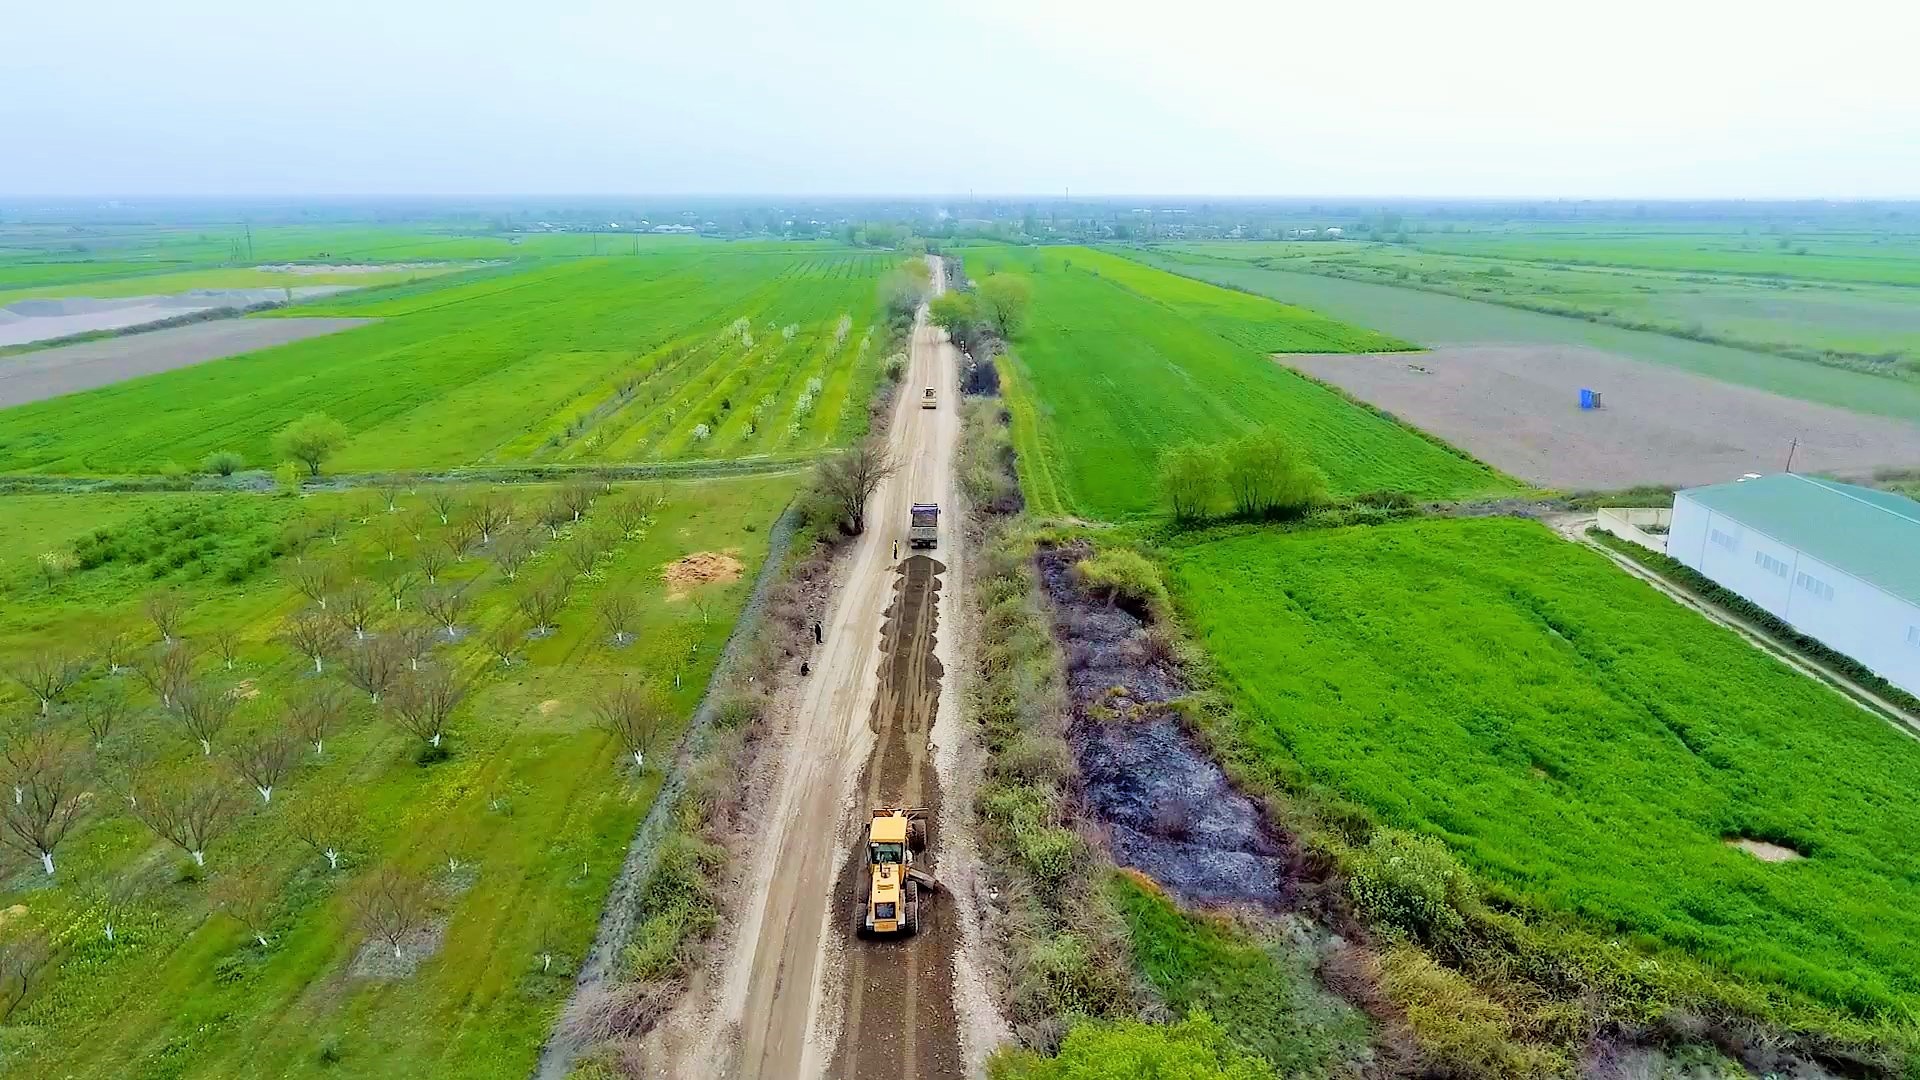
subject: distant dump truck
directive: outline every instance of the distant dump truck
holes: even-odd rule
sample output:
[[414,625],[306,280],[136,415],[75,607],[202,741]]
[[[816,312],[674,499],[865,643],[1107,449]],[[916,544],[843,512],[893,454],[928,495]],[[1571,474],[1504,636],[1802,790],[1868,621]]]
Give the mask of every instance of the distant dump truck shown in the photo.
[[937,504],[929,503],[916,503],[911,505],[910,516],[909,546],[914,548],[923,547],[934,547],[938,545],[937,526],[939,508]]

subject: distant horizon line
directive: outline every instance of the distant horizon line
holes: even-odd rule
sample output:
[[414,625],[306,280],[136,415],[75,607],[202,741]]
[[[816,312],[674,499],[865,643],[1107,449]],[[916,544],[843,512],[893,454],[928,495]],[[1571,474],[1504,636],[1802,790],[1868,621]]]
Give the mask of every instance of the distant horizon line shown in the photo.
[[40,192],[0,193],[0,203],[38,201],[56,204],[80,202],[272,202],[469,201],[681,199],[719,201],[779,200],[947,202],[1019,201],[1193,201],[1235,203],[1312,203],[1350,201],[1399,203],[1482,204],[1530,203],[1549,204],[1623,204],[1834,205],[1920,204],[1920,194],[1897,196],[1792,195],[1788,196],[1688,195],[1434,195],[1342,194],[1212,194],[1200,192],[1137,192],[1072,194],[1065,192],[952,192],[925,195],[895,192],[840,193],[778,192],[533,192],[505,193],[439,192],[277,193],[167,193],[95,192],[66,194]]

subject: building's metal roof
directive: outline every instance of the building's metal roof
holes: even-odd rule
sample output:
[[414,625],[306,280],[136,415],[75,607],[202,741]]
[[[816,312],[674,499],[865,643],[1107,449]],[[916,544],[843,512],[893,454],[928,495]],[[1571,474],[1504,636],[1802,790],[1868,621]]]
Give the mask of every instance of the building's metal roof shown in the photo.
[[1889,492],[1797,474],[1776,474],[1748,480],[1685,490],[1681,494],[1710,509],[1911,603],[1920,604],[1920,502]]

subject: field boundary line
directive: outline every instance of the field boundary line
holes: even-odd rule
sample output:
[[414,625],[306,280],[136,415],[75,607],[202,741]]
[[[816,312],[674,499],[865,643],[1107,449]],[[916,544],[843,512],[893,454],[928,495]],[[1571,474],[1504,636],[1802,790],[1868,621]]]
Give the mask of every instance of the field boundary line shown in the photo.
[[606,896],[593,943],[582,960],[569,995],[553,1018],[552,1027],[531,1074],[535,1080],[563,1080],[582,1046],[563,1031],[564,1017],[583,991],[605,983],[615,955],[624,947],[637,920],[634,905],[640,890],[657,863],[660,840],[686,784],[687,770],[711,729],[718,712],[714,690],[735,668],[740,652],[763,617],[768,593],[781,574],[801,519],[794,502],[790,501],[770,528],[768,550],[748,598],[736,620],[687,727],[673,749],[670,766],[653,801],[636,828],[619,873]]

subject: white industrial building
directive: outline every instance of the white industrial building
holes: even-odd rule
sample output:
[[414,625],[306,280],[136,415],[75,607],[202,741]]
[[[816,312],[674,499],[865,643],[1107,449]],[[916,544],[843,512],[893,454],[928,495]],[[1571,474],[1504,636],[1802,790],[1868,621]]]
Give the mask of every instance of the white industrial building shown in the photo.
[[1673,558],[1768,611],[1797,630],[1854,659],[1898,687],[1920,696],[1920,503],[1893,493],[1794,474],[1778,474],[1676,492],[1666,547]]

